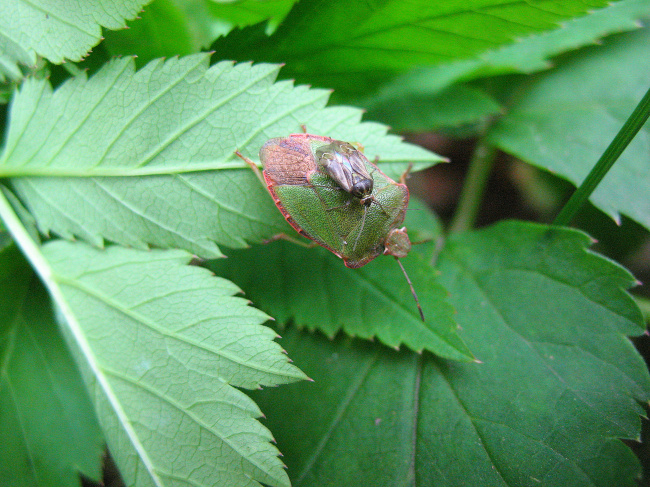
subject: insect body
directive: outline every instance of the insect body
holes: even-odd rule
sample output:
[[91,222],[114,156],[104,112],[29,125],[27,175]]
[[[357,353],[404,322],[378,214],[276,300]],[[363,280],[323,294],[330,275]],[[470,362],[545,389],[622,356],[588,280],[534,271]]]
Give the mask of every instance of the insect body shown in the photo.
[[[268,189],[281,212],[296,231],[331,251],[344,260],[345,265],[352,268],[361,267],[386,251],[386,242],[389,234],[402,224],[408,204],[409,193],[405,184],[395,183],[364,157],[352,157],[353,163],[348,166],[341,164],[338,168],[345,185],[331,176],[324,164],[319,164],[318,155],[330,153],[331,148],[349,144],[326,137],[304,134],[293,134],[288,137],[271,139],[260,149],[260,158],[264,167],[263,175]],[[362,183],[361,197],[353,193],[355,183]],[[388,254],[392,248],[389,243]],[[348,187],[347,181],[353,182]],[[370,183],[362,182],[369,179]],[[374,200],[377,204],[371,205]]]
[[[342,259],[348,268],[359,268],[382,254],[396,257],[410,287],[423,320],[422,311],[412,285],[399,259],[406,256],[412,247],[405,228],[401,228],[409,201],[409,191],[405,184],[393,181],[350,144],[327,137],[308,134],[292,134],[287,137],[269,139],[260,150],[264,181],[277,207],[295,230],[304,236],[329,250]],[[255,171],[259,171],[254,163],[238,153]]]

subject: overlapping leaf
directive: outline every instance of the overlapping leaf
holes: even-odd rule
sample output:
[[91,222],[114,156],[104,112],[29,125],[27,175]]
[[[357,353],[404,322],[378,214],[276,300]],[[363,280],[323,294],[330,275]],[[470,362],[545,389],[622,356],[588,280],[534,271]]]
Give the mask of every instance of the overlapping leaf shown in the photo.
[[[490,140],[504,150],[514,154],[526,161],[548,170],[578,185],[583,180],[650,86],[650,57],[646,56],[650,40],[650,28],[608,39],[605,45],[582,53],[531,84],[525,94],[521,94],[508,113],[491,132]],[[648,169],[648,155],[650,151],[650,127],[646,123],[592,195],[591,200],[596,206],[616,219],[621,212],[650,229],[650,173]]]
[[381,156],[380,167],[395,178],[405,170],[409,162],[415,162],[415,169],[426,167],[440,160],[436,155],[387,135],[385,126],[360,122],[361,110],[343,107],[325,108],[328,92],[293,86],[290,82],[273,83],[279,66],[220,63],[208,68],[206,54],[165,61],[154,61],[136,73],[130,59],[115,60],[89,79],[82,77],[71,80],[54,92],[45,81],[27,80],[12,106],[10,127],[5,149],[0,159],[0,176],[14,176],[13,184],[36,219],[40,230],[70,237],[76,234],[99,246],[104,238],[143,249],[148,244],[164,247],[180,247],[207,258],[221,255],[215,243],[237,248],[245,246],[247,241],[260,241],[289,228],[249,168],[234,153],[236,149],[254,158],[266,139],[299,131],[303,122],[311,132],[363,143],[368,157]]
[[59,241],[45,245],[43,252],[51,267],[50,287],[63,311],[65,333],[89,386],[111,450],[127,483],[141,485],[224,485],[253,486],[260,482],[275,486],[288,486],[288,480],[277,455],[270,432],[255,420],[262,413],[249,398],[234,387],[256,388],[299,380],[306,377],[287,358],[273,339],[276,333],[260,324],[268,317],[248,304],[244,299],[231,296],[239,290],[232,283],[212,276],[205,269],[187,266],[191,256],[183,251],[157,251],[145,252],[114,247],[101,251],[83,244]]
[[399,130],[428,130],[443,127],[453,127],[463,123],[474,123],[501,111],[497,102],[488,94],[475,87],[455,83],[465,82],[474,79],[510,73],[529,73],[550,68],[552,57],[582,46],[598,42],[601,38],[614,33],[639,28],[638,20],[650,15],[650,4],[644,0],[622,0],[585,16],[569,20],[557,29],[529,36],[497,49],[486,51],[473,58],[413,70],[390,81],[374,94],[364,94],[356,103],[368,109],[368,118],[386,123]]
[[34,274],[13,245],[0,249],[0,368],[0,477],[3,485],[27,486],[72,487],[80,485],[79,475],[83,474],[88,478],[99,479],[103,440],[83,383],[54,321],[47,296],[35,280],[30,284]]
[[[406,346],[417,351],[425,349],[454,360],[469,361],[473,359],[471,352],[459,337],[455,311],[448,303],[447,292],[438,281],[434,268],[414,252],[402,261],[418,294],[426,319],[422,322],[407,283],[394,259],[381,256],[360,269],[347,269],[339,258],[321,247],[308,249],[283,242],[276,243],[228,253],[228,259],[215,261],[209,265],[212,270],[238,284],[257,305],[270,312],[279,323],[293,322],[310,330],[318,329],[333,338],[341,329],[350,335],[370,339],[375,338],[392,347]],[[425,231],[436,228],[436,223],[418,203],[412,206],[424,211],[410,212],[406,223],[412,229],[419,230],[418,226],[410,226],[417,219]],[[267,269],[277,269],[273,274]]]
[[[448,302],[447,293],[435,277],[435,272],[420,256],[412,255],[402,261],[417,291],[427,322],[422,322],[404,277],[393,259],[381,257],[360,269],[347,269],[337,257],[322,248],[304,249],[287,243],[277,243],[263,248],[255,247],[248,250],[229,253],[227,260],[214,262],[212,267],[217,273],[233,280],[244,289],[249,297],[263,309],[269,310],[280,323],[295,322],[298,326],[320,330],[332,337],[341,330],[350,335],[365,338],[376,338],[390,346],[397,347],[404,345],[418,351],[425,349],[454,360],[469,361],[473,358],[469,349],[459,337],[454,309]],[[277,273],[264,272],[267,268],[278,269]]]
[[233,2],[226,0],[211,0],[207,5],[207,9],[213,18],[218,19],[222,22],[227,22],[231,26],[243,27],[255,24],[264,21],[268,21],[267,29],[274,29],[281,20],[285,17],[297,0],[267,0],[263,1],[253,0],[242,0],[237,2]]
[[268,39],[262,25],[232,33],[224,39],[219,39],[213,46],[218,56],[227,56],[242,61],[248,60],[278,62],[288,62],[286,75],[294,77],[300,82],[306,82],[321,86],[333,87],[342,92],[366,93],[388,75],[416,66],[431,65],[469,57],[505,44],[532,32],[553,29],[561,22],[569,18],[585,14],[588,9],[606,5],[604,1],[597,0],[588,3],[570,0],[559,3],[545,0],[533,2],[504,2],[496,0],[483,0],[471,3],[458,0],[445,2],[384,0],[380,2],[351,2],[324,0],[303,0],[296,5],[274,34]]
[[0,4],[0,58],[5,57],[16,62],[34,64],[36,53],[55,63],[60,63],[67,59],[78,61],[101,39],[101,27],[116,29],[125,26],[125,19],[134,18],[138,12],[149,0],[104,0],[83,1],[69,0],[53,2],[42,0],[3,0]]
[[128,23],[128,28],[115,31],[106,31],[103,45],[111,56],[123,56],[136,55],[137,66],[143,66],[155,58],[187,55],[199,50],[200,46],[195,46],[192,37],[192,27],[188,18],[175,0],[157,0],[145,8],[138,18]]
[[624,269],[586,250],[590,238],[579,232],[509,221],[481,231],[454,236],[439,256],[441,279],[451,294],[464,340],[482,363],[459,363],[406,351],[398,353],[381,346],[341,339],[335,342],[297,332],[286,333],[285,346],[316,383],[290,386],[279,392],[263,391],[255,398],[269,414],[269,425],[276,433],[294,486],[318,487],[346,485],[491,486],[635,486],[640,467],[634,455],[618,438],[638,439],[643,408],[636,402],[650,399],[650,378],[645,364],[626,336],[644,331],[638,309],[624,290],[635,281]]
[[367,101],[368,111],[367,115],[369,119],[378,120],[388,124],[394,129],[400,131],[426,131],[475,123],[502,112],[502,107],[493,97],[479,89],[461,84],[452,86],[440,91],[436,89],[429,91],[426,82],[423,87],[417,76],[405,76],[400,78],[401,84],[391,83],[382,94]]

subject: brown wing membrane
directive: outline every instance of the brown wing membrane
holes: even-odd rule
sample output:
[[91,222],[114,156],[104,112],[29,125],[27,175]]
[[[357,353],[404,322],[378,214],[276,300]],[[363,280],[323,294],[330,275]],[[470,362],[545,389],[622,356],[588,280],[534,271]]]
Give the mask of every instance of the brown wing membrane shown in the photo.
[[274,138],[265,143],[260,150],[260,160],[263,162],[265,178],[269,184],[286,185],[308,185],[308,175],[317,169],[314,160],[308,140],[304,139],[288,138]]

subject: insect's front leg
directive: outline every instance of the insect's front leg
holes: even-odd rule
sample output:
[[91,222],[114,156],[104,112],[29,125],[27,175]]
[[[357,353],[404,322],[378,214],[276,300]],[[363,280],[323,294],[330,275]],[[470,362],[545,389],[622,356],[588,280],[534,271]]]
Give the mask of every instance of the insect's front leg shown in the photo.
[[408,166],[405,172],[401,175],[399,180],[400,184],[405,184],[406,179],[408,178],[413,165],[412,161]]
[[264,244],[279,240],[284,240],[306,248],[313,248],[319,245],[315,242],[310,242],[308,243],[290,236],[284,233],[279,233],[266,240],[263,241]]
[[256,164],[250,159],[246,157],[238,150],[236,150],[235,153],[236,155],[246,162],[256,175],[259,180],[266,189],[266,185],[267,186],[262,174]]

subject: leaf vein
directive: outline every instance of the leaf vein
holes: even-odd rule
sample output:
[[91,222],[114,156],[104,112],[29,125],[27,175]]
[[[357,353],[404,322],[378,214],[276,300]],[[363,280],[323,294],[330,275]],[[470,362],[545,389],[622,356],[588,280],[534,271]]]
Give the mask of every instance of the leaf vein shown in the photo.
[[[242,358],[218,348],[207,346],[202,343],[180,334],[163,328],[147,317],[124,306],[110,296],[94,288],[88,286],[77,280],[67,278],[61,275],[57,275],[56,280],[62,284],[75,288],[84,293],[88,296],[97,299],[131,319],[162,336],[179,341],[200,350],[217,355],[235,364],[265,373],[282,376],[287,376],[284,373],[273,370],[273,367],[264,367],[253,362],[250,362]],[[224,382],[229,383],[227,379],[219,375],[219,379]]]
[[371,358],[367,362],[364,367],[360,369],[355,381],[348,387],[348,391],[342,398],[321,439],[307,460],[302,470],[296,478],[295,485],[297,486],[301,484],[312,467],[324,449],[336,427],[342,419],[345,412],[350,405],[354,397],[360,389],[378,359],[378,352],[375,352]]

